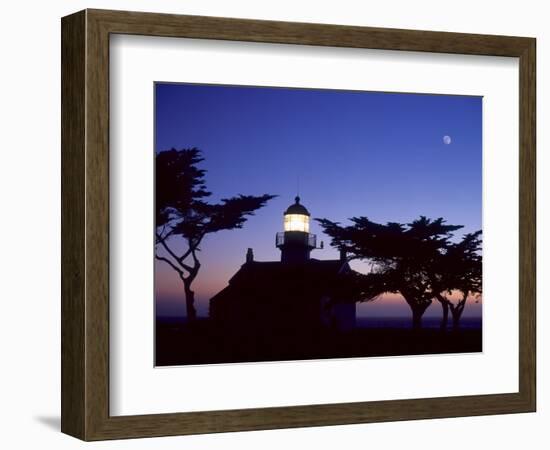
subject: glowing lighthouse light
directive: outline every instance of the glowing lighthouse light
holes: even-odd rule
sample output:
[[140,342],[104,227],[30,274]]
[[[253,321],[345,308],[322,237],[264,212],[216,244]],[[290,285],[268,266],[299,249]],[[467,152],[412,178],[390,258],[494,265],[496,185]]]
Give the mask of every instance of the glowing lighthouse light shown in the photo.
[[284,216],[284,231],[294,231],[309,232],[309,217],[305,215],[299,214],[288,214]]
[[284,215],[284,232],[295,231],[309,233],[309,225],[310,217],[309,213],[305,207],[299,203],[301,199],[297,196],[295,199],[295,204],[291,205],[287,210]]

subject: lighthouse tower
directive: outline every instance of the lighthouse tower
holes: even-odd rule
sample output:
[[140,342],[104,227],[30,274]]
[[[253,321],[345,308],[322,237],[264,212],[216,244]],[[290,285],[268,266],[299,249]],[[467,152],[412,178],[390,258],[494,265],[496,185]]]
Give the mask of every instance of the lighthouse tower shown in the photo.
[[276,238],[276,245],[281,251],[281,263],[302,263],[309,260],[311,250],[316,248],[316,235],[309,233],[310,218],[310,214],[306,208],[300,203],[300,197],[296,195],[294,204],[290,205],[284,213],[284,232],[277,233]]

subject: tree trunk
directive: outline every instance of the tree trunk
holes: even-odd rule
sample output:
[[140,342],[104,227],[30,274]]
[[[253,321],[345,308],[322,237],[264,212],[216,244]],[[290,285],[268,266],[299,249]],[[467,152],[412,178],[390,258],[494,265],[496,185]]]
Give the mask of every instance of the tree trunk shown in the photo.
[[454,306],[451,305],[451,310],[453,321],[453,330],[457,331],[460,327],[460,319],[464,310],[465,305],[467,298],[465,294],[462,300],[461,300]]
[[449,314],[449,302],[446,298],[441,295],[436,295],[436,298],[440,303],[442,307],[442,319],[440,323],[440,330],[444,331],[446,330],[448,326]]
[[463,304],[459,303],[458,304],[455,308],[452,308],[451,313],[452,311],[453,326],[453,330],[456,331],[460,328],[460,320],[464,307],[463,309]]
[[456,331],[460,328],[460,315],[456,314],[454,314],[453,317],[453,330]]
[[449,311],[449,306],[447,302],[443,302],[442,305],[443,312],[442,319],[440,324],[440,328],[443,332],[444,331],[446,330],[448,325]]
[[415,331],[422,328],[422,317],[424,313],[431,303],[431,300],[427,301],[421,297],[414,296],[408,293],[404,293],[404,289],[399,291],[411,309],[412,313],[412,327]]
[[415,307],[417,308],[412,308],[412,327],[414,330],[418,330],[422,328],[422,316],[425,310]]
[[186,314],[188,322],[194,322],[196,319],[196,310],[194,304],[195,297],[194,296],[194,292],[191,288],[190,283],[184,283],[185,298],[186,304]]

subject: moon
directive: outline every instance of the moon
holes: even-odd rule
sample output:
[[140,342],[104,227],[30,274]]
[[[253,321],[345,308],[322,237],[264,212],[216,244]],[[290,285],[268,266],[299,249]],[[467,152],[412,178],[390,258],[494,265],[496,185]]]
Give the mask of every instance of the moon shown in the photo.
[[443,137],[443,141],[445,145],[447,145],[451,144],[452,141],[450,136],[446,135]]

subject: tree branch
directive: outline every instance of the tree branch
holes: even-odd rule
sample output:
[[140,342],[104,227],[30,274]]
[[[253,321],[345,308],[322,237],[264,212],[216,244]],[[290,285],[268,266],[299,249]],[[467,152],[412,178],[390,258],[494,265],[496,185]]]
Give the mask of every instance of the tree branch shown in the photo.
[[185,280],[186,277],[185,276],[182,270],[181,270],[167,258],[155,254],[155,258],[161,261],[163,261],[172,267],[179,275],[182,280]]
[[178,262],[185,271],[192,272],[194,268],[184,263],[183,262],[168,246],[165,241],[165,239],[160,239],[159,235],[157,233],[157,238],[159,238],[159,242],[172,258]]

